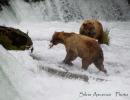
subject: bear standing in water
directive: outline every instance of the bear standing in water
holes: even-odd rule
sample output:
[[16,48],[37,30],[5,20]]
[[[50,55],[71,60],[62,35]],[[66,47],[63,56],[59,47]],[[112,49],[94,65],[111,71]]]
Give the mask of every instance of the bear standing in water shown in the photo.
[[99,21],[95,20],[85,20],[81,26],[80,29],[79,33],[83,35],[84,35],[94,38],[98,40],[99,44],[103,44],[103,37],[104,33],[102,25]]
[[66,55],[65,59],[62,61],[66,64],[72,65],[72,61],[76,59],[78,57],[80,57],[82,60],[82,68],[86,70],[87,70],[89,65],[93,63],[94,63],[95,66],[101,71],[105,73],[106,73],[108,72],[104,69],[103,60],[104,62],[103,52],[100,46],[96,40],[92,38],[78,34],[74,33],[59,32],[55,32],[53,36],[52,37],[50,48],[54,46],[52,45],[56,45],[60,43],[64,45],[66,49],[67,54]]

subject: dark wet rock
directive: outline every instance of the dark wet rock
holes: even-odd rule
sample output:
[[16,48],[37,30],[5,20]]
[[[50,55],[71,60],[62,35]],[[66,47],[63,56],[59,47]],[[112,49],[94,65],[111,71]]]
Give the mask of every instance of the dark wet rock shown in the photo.
[[10,6],[9,1],[11,0],[0,0],[0,12],[2,10],[2,6]]
[[7,6],[9,6],[9,1],[11,0],[0,0],[0,5]]
[[128,0],[128,4],[130,4],[130,0]]
[[0,44],[4,46],[2,47],[4,47],[9,50],[22,50],[29,49],[33,44],[31,38],[25,33],[18,29],[12,28],[10,27],[0,26]]
[[23,0],[26,2],[37,2],[44,1],[46,0]]

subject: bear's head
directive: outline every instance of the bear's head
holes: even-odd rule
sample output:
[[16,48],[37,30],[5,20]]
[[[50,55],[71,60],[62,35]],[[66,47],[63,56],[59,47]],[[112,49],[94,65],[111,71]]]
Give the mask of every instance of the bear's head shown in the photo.
[[93,23],[88,20],[88,22],[87,20],[84,24],[83,22],[84,35],[86,35],[92,37],[96,34],[96,29],[95,31],[94,23]]
[[50,43],[50,48],[54,46],[52,45],[57,45],[58,43],[62,43],[62,41],[63,43],[62,36],[64,32],[55,32],[52,37],[51,42],[50,40],[51,45]]

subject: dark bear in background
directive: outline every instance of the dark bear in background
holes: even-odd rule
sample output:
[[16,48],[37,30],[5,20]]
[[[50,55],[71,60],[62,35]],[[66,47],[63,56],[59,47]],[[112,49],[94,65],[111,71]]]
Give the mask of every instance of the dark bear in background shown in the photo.
[[101,71],[105,73],[107,73],[107,72],[104,68],[103,62],[104,60],[103,52],[100,46],[96,40],[92,38],[78,34],[74,33],[59,32],[55,32],[50,42],[53,43],[50,46],[50,48],[54,46],[52,45],[56,45],[60,43],[64,45],[66,49],[67,54],[66,55],[65,59],[62,61],[66,64],[72,65],[72,61],[76,59],[78,57],[80,57],[82,60],[82,68],[86,70],[87,70],[90,64],[94,63],[97,68]]
[[103,44],[103,36],[104,34],[102,25],[99,21],[95,20],[85,20],[81,26],[80,29],[79,33],[83,35],[84,35],[97,39],[100,44]]

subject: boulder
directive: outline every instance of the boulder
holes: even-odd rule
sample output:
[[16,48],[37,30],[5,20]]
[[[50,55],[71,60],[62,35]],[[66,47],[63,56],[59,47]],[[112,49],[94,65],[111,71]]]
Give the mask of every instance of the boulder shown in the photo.
[[3,45],[4,48],[8,50],[23,50],[28,49],[32,47],[33,43],[31,39],[28,35],[28,34],[21,31],[21,30],[10,27],[0,26],[0,44]]

